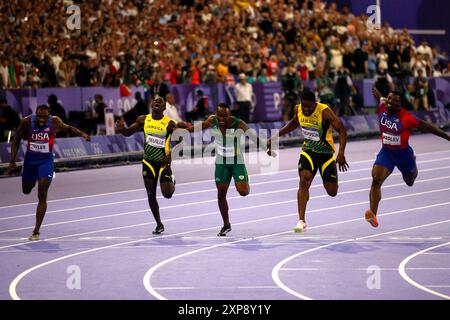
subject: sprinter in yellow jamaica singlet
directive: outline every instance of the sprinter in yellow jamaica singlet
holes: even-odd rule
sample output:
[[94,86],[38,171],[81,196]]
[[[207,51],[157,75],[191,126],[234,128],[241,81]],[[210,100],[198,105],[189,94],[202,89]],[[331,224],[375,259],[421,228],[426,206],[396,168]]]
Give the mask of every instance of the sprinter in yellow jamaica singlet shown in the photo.
[[166,105],[163,97],[156,97],[151,104],[152,109],[151,114],[139,116],[135,122],[129,128],[125,128],[123,119],[116,123],[116,131],[126,136],[129,136],[143,129],[145,141],[144,140],[143,176],[144,184],[147,192],[149,205],[157,225],[152,234],[161,234],[164,230],[164,226],[161,221],[158,203],[156,197],[156,193],[158,178],[160,181],[160,186],[162,194],[166,198],[171,198],[175,190],[175,180],[171,170],[171,155],[169,145],[171,135],[176,127],[176,123],[163,114]]
[[[333,197],[337,195],[338,187],[338,177],[337,173],[336,162],[339,166],[339,171],[345,171],[349,168],[344,155],[347,137],[346,131],[339,118],[335,114],[327,105],[317,102],[314,93],[306,89],[302,94],[301,99],[301,104],[297,105],[295,109],[294,116],[279,132],[279,136],[284,135],[300,127],[303,133],[304,141],[298,165],[298,170],[300,178],[300,183],[297,195],[298,205],[299,220],[294,229],[295,232],[302,232],[306,227],[305,216],[306,206],[309,199],[309,189],[316,173],[319,171],[322,178],[324,187],[328,194]],[[332,127],[339,132],[339,151],[336,158],[334,158],[335,148],[332,133]],[[271,141],[276,137],[272,137],[268,142],[268,154],[271,155]]]

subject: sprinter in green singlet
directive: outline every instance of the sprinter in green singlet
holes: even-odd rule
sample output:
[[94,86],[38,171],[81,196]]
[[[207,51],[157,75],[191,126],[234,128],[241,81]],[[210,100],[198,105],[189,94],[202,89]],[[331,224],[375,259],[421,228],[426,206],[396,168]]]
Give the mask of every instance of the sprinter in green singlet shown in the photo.
[[[212,115],[200,124],[188,126],[187,130],[191,132],[211,128],[211,134],[215,137],[216,147],[215,180],[218,193],[218,203],[223,222],[223,226],[219,231],[218,236],[224,236],[231,231],[231,225],[229,220],[228,207],[226,196],[232,178],[234,179],[237,192],[242,196],[247,196],[250,191],[248,174],[245,166],[243,154],[242,155],[240,148],[241,135],[247,132],[252,140],[260,147],[264,146],[257,136],[252,134],[247,124],[243,121],[231,115],[230,106],[225,103],[219,103],[216,114]],[[181,127],[180,122],[177,127]]]

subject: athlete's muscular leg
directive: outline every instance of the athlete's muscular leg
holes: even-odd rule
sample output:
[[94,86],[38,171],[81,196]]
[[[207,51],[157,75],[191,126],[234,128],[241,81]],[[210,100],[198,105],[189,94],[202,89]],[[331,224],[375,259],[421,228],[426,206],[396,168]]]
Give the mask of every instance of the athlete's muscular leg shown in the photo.
[[381,199],[381,187],[386,179],[392,172],[385,167],[378,165],[374,165],[372,171],[372,182],[369,196],[370,198],[370,208],[373,213],[377,215],[378,206]]
[[246,196],[249,194],[250,190],[250,188],[248,182],[242,181],[238,181],[240,182],[235,182],[235,185],[236,189],[240,195],[245,197]]
[[36,184],[37,181],[23,181],[22,184],[22,189],[24,194],[30,194],[32,190]]
[[157,225],[162,225],[160,217],[159,206],[156,197],[157,180],[152,177],[144,177],[144,184],[147,192],[148,200],[149,205]]
[[305,214],[307,202],[309,201],[309,189],[313,180],[314,176],[312,172],[308,170],[303,170],[299,172],[300,179],[299,188],[297,195],[299,219],[304,221],[305,223]]
[[332,197],[335,197],[337,195],[338,189],[338,183],[336,182],[324,182],[323,184],[325,189],[326,189],[328,195]]
[[36,222],[35,227],[33,231],[33,234],[38,234],[45,215],[47,208],[47,196],[49,187],[50,187],[51,182],[52,181],[45,178],[40,178],[38,181],[38,203],[36,211]]
[[228,210],[228,205],[226,197],[229,186],[229,184],[220,183],[216,183],[216,185],[218,193],[218,203],[220,211],[223,221],[224,225],[225,225],[229,226],[230,224]]
[[418,174],[418,170],[416,169],[415,171],[410,174],[402,174],[403,178],[403,179],[407,185],[411,187],[414,183],[416,178],[417,178]]

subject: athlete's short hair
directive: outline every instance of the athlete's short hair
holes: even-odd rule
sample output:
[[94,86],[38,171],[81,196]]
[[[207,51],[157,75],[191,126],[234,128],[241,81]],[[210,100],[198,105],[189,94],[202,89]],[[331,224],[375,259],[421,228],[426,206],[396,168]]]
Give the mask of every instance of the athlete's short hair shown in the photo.
[[220,107],[221,108],[230,109],[230,106],[226,103],[222,103],[224,102],[218,104],[218,109]]
[[392,94],[396,95],[401,98],[402,97],[400,92],[398,91],[391,91]]
[[304,101],[314,101],[316,100],[315,93],[313,92],[308,88],[304,90],[303,91],[301,95],[301,100]]
[[50,111],[50,109],[48,105],[44,104],[37,106],[36,111],[41,110],[45,110]]

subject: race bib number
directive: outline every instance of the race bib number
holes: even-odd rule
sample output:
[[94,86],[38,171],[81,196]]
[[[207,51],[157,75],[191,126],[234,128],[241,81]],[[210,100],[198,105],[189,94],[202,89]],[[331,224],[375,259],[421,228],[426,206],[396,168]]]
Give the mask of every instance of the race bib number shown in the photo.
[[224,157],[234,157],[235,155],[235,151],[233,146],[227,147],[219,145],[217,145],[217,154]]
[[147,137],[147,144],[149,144],[151,146],[158,148],[165,148],[166,139],[160,137],[149,135]]
[[394,135],[388,134],[390,133],[383,132],[383,144],[388,145],[395,146],[399,146],[401,145],[401,141],[400,136]]
[[318,130],[317,129],[309,128],[302,128],[302,132],[305,139],[315,141],[320,141],[320,135]]
[[47,142],[31,142],[30,145],[30,151],[42,153],[49,153],[50,151],[49,143]]

